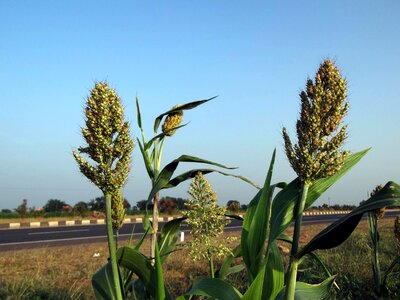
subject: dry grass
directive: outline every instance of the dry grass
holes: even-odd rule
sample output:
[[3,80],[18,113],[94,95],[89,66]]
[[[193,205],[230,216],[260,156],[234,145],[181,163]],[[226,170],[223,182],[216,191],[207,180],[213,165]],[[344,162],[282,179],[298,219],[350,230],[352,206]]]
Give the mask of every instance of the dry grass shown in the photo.
[[[9,299],[35,299],[32,295],[41,299],[93,299],[91,284],[91,277],[99,268],[107,262],[107,245],[103,242],[84,245],[53,247],[1,252],[0,257],[0,299],[6,298],[7,294],[19,294],[23,296]],[[182,294],[196,278],[209,275],[208,265],[204,262],[194,262],[189,258],[187,249],[183,249],[171,254],[164,267],[165,272],[166,284],[174,295]],[[301,243],[305,243],[327,225],[305,225],[302,236]],[[345,256],[341,256],[339,247],[330,254],[339,263],[345,265],[340,268],[333,263],[333,268],[337,271],[343,271],[348,263]],[[245,288],[246,284],[246,276],[244,272],[228,278],[240,289]],[[371,278],[370,264],[364,262],[357,272],[363,273],[362,278]],[[353,235],[365,235],[367,228],[367,223],[362,221]],[[393,225],[393,219],[384,219],[381,223],[381,228],[389,232]],[[142,251],[148,255],[148,240],[143,244]],[[239,237],[240,232],[232,232],[227,234]],[[368,239],[364,239],[360,244],[366,244]],[[99,257],[93,257],[94,253],[99,253]],[[358,253],[354,255],[364,255],[365,253]],[[329,256],[325,256],[329,263]],[[288,233],[293,230],[289,228]],[[221,262],[216,262],[217,266]],[[123,241],[122,245],[127,243]]]

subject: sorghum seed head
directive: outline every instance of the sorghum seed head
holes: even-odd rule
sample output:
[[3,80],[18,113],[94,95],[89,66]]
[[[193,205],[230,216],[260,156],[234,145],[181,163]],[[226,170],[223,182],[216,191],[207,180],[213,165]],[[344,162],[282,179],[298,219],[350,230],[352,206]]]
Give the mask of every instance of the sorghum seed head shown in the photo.
[[[178,127],[181,123],[183,119],[183,112],[184,111],[180,110],[172,113],[167,116],[162,126],[162,128],[163,134],[164,132],[166,136],[172,136],[176,131],[176,129],[172,129]],[[177,104],[179,105],[175,105],[172,109],[178,108],[181,105]]]
[[297,144],[293,145],[284,127],[282,131],[285,147],[285,151],[288,159],[292,167],[299,177],[302,182],[312,182],[320,178],[331,176],[339,171],[349,153],[341,148],[347,136],[346,125],[339,127],[348,110],[348,103],[346,99],[346,81],[341,75],[338,69],[331,60],[326,60],[320,66],[313,81],[309,79],[306,85],[306,90],[300,93],[301,105],[301,113],[296,125],[298,142]]

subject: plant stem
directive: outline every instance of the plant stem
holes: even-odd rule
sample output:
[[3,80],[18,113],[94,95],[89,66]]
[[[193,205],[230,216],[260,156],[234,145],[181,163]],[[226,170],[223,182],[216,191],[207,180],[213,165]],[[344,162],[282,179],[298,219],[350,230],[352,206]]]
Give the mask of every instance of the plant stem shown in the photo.
[[213,256],[210,250],[211,249],[208,249],[209,259],[209,266],[210,270],[211,278],[214,278],[214,269]]
[[299,261],[295,256],[297,254],[299,246],[300,234],[301,225],[303,213],[307,196],[308,189],[309,187],[307,183],[303,183],[301,194],[295,206],[295,211],[294,209],[295,216],[295,220],[293,237],[293,241],[291,251],[290,262],[288,272],[286,288],[285,299],[288,300],[293,300],[295,295],[295,290],[297,277],[297,273]]
[[158,228],[158,208],[159,198],[159,194],[158,192],[154,195],[153,204],[154,204],[153,211],[153,232],[151,242],[151,258],[154,259],[155,255],[155,250],[157,238]]
[[373,219],[375,228],[374,235],[374,266],[374,273],[375,284],[377,289],[378,295],[380,295],[381,279],[381,275],[379,257],[379,252],[378,245],[379,241],[378,222],[377,218],[373,217],[375,218]]
[[114,283],[116,299],[118,300],[122,300],[122,294],[121,290],[119,277],[119,273],[116,256],[116,251],[113,232],[111,214],[111,194],[109,193],[105,193],[106,203],[106,216],[107,232],[109,252],[111,262],[112,270],[112,274]]

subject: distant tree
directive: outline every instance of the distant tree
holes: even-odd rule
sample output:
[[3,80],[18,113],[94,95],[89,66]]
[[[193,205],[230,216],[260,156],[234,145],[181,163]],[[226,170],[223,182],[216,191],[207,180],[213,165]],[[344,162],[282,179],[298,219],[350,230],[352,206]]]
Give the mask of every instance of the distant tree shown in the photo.
[[146,207],[147,200],[141,200],[137,202],[137,205],[136,205],[139,211],[143,211],[147,208]]
[[15,210],[21,217],[24,217],[26,214],[28,210],[28,201],[27,199],[23,199],[22,202],[22,204],[18,206]]
[[124,198],[124,200],[123,205],[126,210],[130,210],[131,209],[131,205],[128,201],[128,200]]
[[238,212],[240,210],[241,206],[239,201],[235,200],[229,200],[227,203],[227,210],[231,211],[232,212]]
[[77,203],[76,203],[73,209],[74,211],[75,212],[81,215],[84,215],[88,213],[89,209],[88,203],[81,201]]
[[2,209],[1,212],[4,213],[11,213],[13,212],[9,209]]
[[244,211],[246,211],[248,207],[248,205],[246,204],[242,204],[241,206],[241,210]]
[[103,196],[90,200],[88,203],[89,209],[92,211],[105,211],[106,204],[105,197]]
[[45,212],[58,212],[63,211],[65,206],[67,206],[67,204],[65,202],[58,199],[49,199],[44,207],[43,207]]
[[162,198],[159,202],[160,212],[164,212],[170,215],[176,212],[177,205],[175,199],[169,198]]
[[[105,212],[106,205],[106,201],[104,196],[102,196],[91,200],[88,202],[88,206],[91,211],[98,211]],[[124,197],[124,201],[123,205],[125,209],[129,210],[131,207],[130,203]]]

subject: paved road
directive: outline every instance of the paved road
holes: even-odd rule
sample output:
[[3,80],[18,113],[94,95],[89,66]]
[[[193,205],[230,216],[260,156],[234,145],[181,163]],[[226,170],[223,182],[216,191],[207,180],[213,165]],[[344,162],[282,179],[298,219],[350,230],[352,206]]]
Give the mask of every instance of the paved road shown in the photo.
[[[81,244],[91,242],[106,242],[106,227],[103,225],[84,225],[38,228],[30,228],[12,229],[0,230],[0,251],[47,246]],[[304,216],[303,219],[304,224],[311,224],[330,223],[340,218],[343,215],[316,215],[312,216]],[[134,235],[137,237],[143,234],[143,228],[140,222],[135,224],[125,224],[121,230],[120,234],[122,239],[127,239],[131,234],[134,226]],[[226,230],[240,230],[242,221],[234,220],[227,226]],[[384,216],[393,218],[399,212],[387,212]],[[188,226],[184,224],[180,227],[182,231],[188,231]],[[161,226],[166,222],[160,222],[160,228]]]

